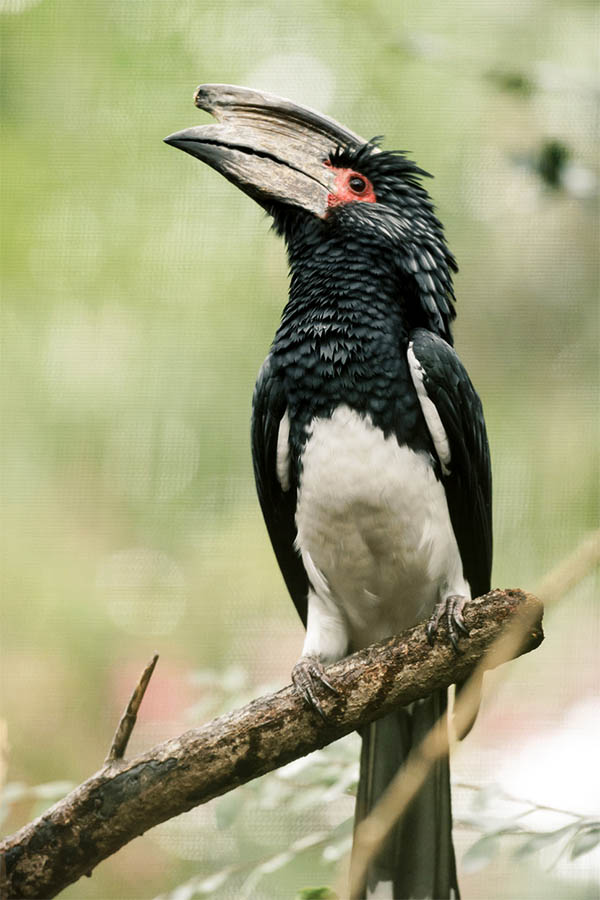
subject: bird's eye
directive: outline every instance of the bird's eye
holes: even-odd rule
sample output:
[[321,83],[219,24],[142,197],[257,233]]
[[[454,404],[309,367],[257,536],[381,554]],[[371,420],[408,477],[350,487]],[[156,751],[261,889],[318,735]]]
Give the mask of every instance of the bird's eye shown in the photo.
[[349,180],[348,184],[352,191],[356,193],[360,193],[364,192],[367,186],[365,179],[359,176],[353,175]]

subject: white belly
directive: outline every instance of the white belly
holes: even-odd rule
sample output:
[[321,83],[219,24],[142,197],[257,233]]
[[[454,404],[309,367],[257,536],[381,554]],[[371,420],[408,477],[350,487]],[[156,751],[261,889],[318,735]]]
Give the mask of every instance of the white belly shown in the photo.
[[333,641],[329,632],[344,626],[346,646],[353,650],[400,631],[428,617],[442,596],[454,593],[470,596],[448,511],[445,490],[435,477],[428,454],[399,446],[394,436],[387,437],[366,418],[342,405],[327,419],[313,419],[302,459],[303,463],[296,515],[297,543],[312,585],[312,623],[309,598],[309,627],[304,652],[312,652],[326,659],[343,655],[341,634]]

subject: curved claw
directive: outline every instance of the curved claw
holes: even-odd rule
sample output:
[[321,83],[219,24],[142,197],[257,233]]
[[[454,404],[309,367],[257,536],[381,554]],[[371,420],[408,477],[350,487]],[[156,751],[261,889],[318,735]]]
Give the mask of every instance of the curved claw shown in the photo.
[[451,595],[442,599],[436,606],[426,628],[428,642],[433,645],[441,618],[445,614],[449,637],[451,643],[456,652],[461,652],[459,644],[460,633],[465,636],[469,636],[469,631],[464,621],[462,613],[468,599],[463,595]]
[[323,721],[327,722],[327,717],[318,698],[316,691],[316,685],[321,684],[335,694],[340,694],[339,690],[331,684],[325,675],[323,665],[316,657],[301,657],[292,670],[291,679],[295,688],[307,704],[319,714]]
[[439,623],[446,606],[445,601],[443,601],[435,605],[434,611],[430,618],[426,627],[426,633],[427,639],[430,645],[433,646],[438,629]]

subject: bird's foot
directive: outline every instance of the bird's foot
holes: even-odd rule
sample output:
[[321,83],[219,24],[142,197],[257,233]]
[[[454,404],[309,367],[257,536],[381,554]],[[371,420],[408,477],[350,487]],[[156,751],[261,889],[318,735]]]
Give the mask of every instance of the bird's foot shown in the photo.
[[323,721],[327,721],[327,717],[317,696],[316,687],[319,683],[335,694],[341,693],[329,681],[325,675],[324,668],[318,658],[311,656],[303,656],[292,669],[291,680],[297,692],[301,695],[305,702],[319,714]]
[[427,625],[426,631],[428,642],[433,645],[441,618],[445,615],[450,640],[455,651],[459,652],[459,633],[468,636],[469,632],[465,624],[462,613],[468,599],[463,595],[450,595],[437,603]]

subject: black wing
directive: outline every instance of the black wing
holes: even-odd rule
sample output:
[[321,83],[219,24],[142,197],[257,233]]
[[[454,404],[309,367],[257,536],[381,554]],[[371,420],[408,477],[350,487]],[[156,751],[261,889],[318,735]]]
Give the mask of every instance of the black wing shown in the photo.
[[252,453],[255,479],[259,500],[272,545],[287,587],[302,620],[306,626],[307,611],[308,579],[301,558],[294,545],[296,535],[295,516],[297,496],[297,485],[291,476],[288,490],[283,490],[277,474],[277,451],[279,430],[286,411],[286,399],[281,382],[273,372],[270,357],[267,357],[260,371],[254,391],[251,430]]
[[424,329],[416,329],[410,336],[412,352],[420,367],[419,378],[440,419],[448,441],[449,458],[442,466],[442,480],[446,493],[450,516],[462,561],[464,574],[470,585],[473,597],[481,596],[490,589],[492,558],[492,497],[490,457],[484,418],[480,400],[463,365],[454,350],[443,339]]

